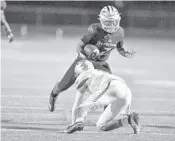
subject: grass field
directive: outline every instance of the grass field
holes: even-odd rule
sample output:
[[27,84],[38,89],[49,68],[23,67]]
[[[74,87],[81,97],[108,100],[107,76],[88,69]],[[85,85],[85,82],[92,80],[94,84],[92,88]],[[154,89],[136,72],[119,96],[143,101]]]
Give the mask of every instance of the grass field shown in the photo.
[[133,100],[132,111],[136,111],[140,114],[142,127],[139,135],[134,135],[132,130],[129,126],[108,132],[100,132],[96,130],[95,124],[102,110],[90,113],[86,121],[84,131],[69,135],[62,132],[70,122],[70,118],[71,108],[74,100],[75,92],[74,86],[59,96],[56,106],[57,108],[55,112],[51,113],[48,111],[47,104],[50,92],[55,83],[60,80],[68,68],[76,57],[75,48],[78,38],[71,37],[58,40],[47,39],[43,40],[17,40],[10,45],[6,40],[2,40],[1,47],[1,111],[1,140],[4,141],[96,141],[94,140],[106,141],[175,141],[175,63],[175,41],[161,38],[126,38],[125,44],[129,48],[134,48],[137,52],[136,56],[132,59],[127,59],[121,56],[117,52],[113,52],[108,62],[111,66],[113,73],[123,78],[131,89],[133,93]]

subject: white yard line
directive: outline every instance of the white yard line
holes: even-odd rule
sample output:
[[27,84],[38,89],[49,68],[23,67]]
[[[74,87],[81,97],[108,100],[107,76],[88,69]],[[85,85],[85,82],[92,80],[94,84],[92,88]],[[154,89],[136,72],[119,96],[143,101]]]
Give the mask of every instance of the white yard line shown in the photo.
[[[0,108],[2,109],[0,110],[5,109],[22,109],[35,110],[46,110],[47,109],[48,111],[47,104],[46,107],[31,107],[33,106],[28,107],[24,106],[26,107],[20,106],[1,106]],[[56,108],[56,110],[61,111],[65,110],[63,109],[65,108]]]
[[[48,99],[50,97],[48,96],[38,96],[24,95],[8,95],[4,94],[0,96],[2,97],[0,98],[18,98],[22,99],[29,98],[35,99],[35,98],[39,99],[37,98],[41,99],[40,98],[44,99]],[[172,99],[160,98],[134,98],[131,100],[136,101],[143,101],[158,102],[175,102],[175,99],[170,98]]]
[[[21,115],[21,116],[26,115],[53,115],[51,116],[55,115],[59,116],[61,115],[62,117],[62,112],[68,111],[66,112],[71,113],[71,109],[59,108],[56,109],[56,112],[50,112],[47,107],[48,106],[44,107],[30,107],[14,106],[2,106],[1,108],[0,106],[1,110],[1,116],[4,115],[8,115],[12,116],[12,115],[16,116]],[[145,111],[147,110],[142,111],[144,110],[131,109],[131,111],[134,111],[142,115],[142,114],[146,115],[145,114],[163,115],[167,116],[171,115],[175,115],[175,111],[160,110],[156,111],[155,110],[151,110]],[[15,110],[13,109],[24,110],[42,110],[40,111],[36,111],[36,113],[28,112],[19,113],[13,112],[8,112],[8,111],[4,113],[3,111],[2,113],[2,109],[11,109]],[[101,109],[97,109],[99,110],[96,110],[96,112],[101,112]],[[47,110],[47,112],[44,112],[44,110]],[[61,111],[61,113],[58,112]]]
[[161,86],[170,87],[174,87],[175,89],[175,81],[165,80],[134,80],[133,82],[134,84],[145,85],[152,85]]
[[[4,131],[10,132],[8,131],[15,132],[29,132],[34,131],[36,130],[35,129],[9,129],[1,128],[1,132],[2,131],[6,132]],[[140,132],[139,135],[143,134],[144,135],[153,135],[168,136],[175,136],[175,134],[171,133],[154,133],[152,132],[148,133],[144,132]],[[96,131],[82,131],[77,134],[101,134],[102,132]],[[105,134],[124,134],[124,132],[104,132],[102,133]],[[59,131],[55,129],[56,132],[59,133],[64,133],[64,131]],[[38,132],[40,130],[36,129]],[[42,133],[43,131],[44,130],[41,131]],[[49,131],[49,128],[48,129]]]

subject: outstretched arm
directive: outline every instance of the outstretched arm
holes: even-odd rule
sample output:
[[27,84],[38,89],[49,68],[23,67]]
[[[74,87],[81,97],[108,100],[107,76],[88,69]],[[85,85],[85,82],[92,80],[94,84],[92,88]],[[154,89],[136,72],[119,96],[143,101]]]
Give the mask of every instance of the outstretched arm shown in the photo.
[[79,106],[82,102],[84,93],[85,93],[87,88],[87,84],[86,84],[88,79],[85,79],[85,80],[79,83],[77,80],[77,84],[78,83],[77,87],[77,91],[75,99],[72,110],[72,124],[74,124],[76,120],[76,111]]
[[74,124],[76,120],[76,110],[78,107],[82,102],[83,97],[83,93],[82,93],[79,91],[77,91],[75,99],[72,110],[72,124]]
[[117,43],[117,49],[119,53],[123,56],[127,58],[132,58],[136,52],[135,51],[131,49],[127,49],[123,44],[123,41],[121,41]]

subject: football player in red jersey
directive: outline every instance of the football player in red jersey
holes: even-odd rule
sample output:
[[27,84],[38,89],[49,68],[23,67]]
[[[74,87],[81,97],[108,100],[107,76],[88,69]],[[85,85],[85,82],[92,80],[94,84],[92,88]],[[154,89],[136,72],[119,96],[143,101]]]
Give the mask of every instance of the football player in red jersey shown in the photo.
[[[88,33],[82,37],[77,47],[77,50],[78,56],[71,66],[70,67],[60,82],[56,83],[50,95],[49,104],[49,109],[52,113],[53,112],[55,108],[55,104],[57,96],[62,92],[66,90],[71,86],[73,85],[76,79],[74,72],[75,65],[81,60],[86,58],[86,59],[90,60],[93,64],[95,69],[97,69],[112,73],[110,68],[107,62],[106,62],[112,50],[117,49],[120,54],[125,57],[130,58],[134,55],[134,51],[130,49],[130,50],[123,46],[124,31],[122,27],[120,27],[120,21],[121,19],[120,14],[116,8],[112,6],[104,6],[100,12],[99,17],[100,23],[95,23],[89,26],[88,31]],[[99,53],[97,53],[95,49],[92,53],[95,57],[91,58],[89,58],[84,50],[85,46],[94,46],[98,48],[99,49]]]
[[7,36],[9,40],[9,42],[12,42],[14,40],[14,36],[10,27],[7,21],[6,20],[5,16],[4,11],[5,10],[7,5],[5,1],[3,0],[1,2],[1,25],[5,26],[7,34]]

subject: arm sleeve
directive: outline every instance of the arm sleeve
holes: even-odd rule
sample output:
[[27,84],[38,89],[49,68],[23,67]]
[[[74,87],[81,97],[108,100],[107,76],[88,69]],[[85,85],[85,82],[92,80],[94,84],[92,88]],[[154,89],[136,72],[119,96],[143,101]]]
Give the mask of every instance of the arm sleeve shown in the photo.
[[125,54],[125,52],[128,50],[124,47],[123,42],[124,41],[121,41],[117,43],[117,49],[120,54],[121,55],[125,57],[126,57]]
[[121,42],[120,41],[117,45],[117,49],[120,54],[121,55],[127,58],[130,58],[134,55],[135,51],[131,49],[127,49],[124,45],[123,47],[123,43]]
[[124,29],[122,28],[120,28],[120,33],[119,31],[120,35],[120,39],[116,46],[117,51],[121,54],[120,55],[124,56],[125,57],[126,57],[125,53],[127,52],[127,49],[124,45],[124,40],[123,42],[124,36]]
[[123,39],[122,41],[118,42],[117,45],[117,50],[120,51],[125,51],[126,53],[127,49],[124,45]]

